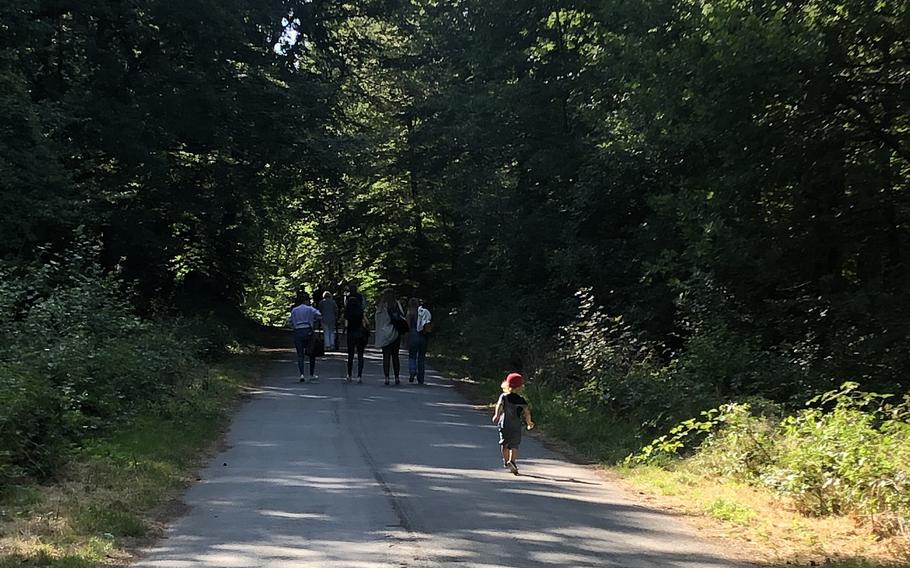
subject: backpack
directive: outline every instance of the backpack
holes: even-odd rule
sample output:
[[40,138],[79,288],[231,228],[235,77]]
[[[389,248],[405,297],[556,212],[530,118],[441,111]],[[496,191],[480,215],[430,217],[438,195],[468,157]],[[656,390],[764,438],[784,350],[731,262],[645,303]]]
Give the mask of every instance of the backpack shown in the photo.
[[351,322],[361,322],[364,317],[364,311],[361,299],[361,297],[352,295],[348,299],[345,305],[345,318],[350,327]]

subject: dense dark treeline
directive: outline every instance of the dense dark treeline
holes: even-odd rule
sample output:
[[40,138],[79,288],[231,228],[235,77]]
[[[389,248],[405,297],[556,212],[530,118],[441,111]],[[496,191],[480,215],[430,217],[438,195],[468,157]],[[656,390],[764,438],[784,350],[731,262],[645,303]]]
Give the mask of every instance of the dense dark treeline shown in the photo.
[[[901,1],[582,0],[393,0],[370,2],[201,0],[68,3],[21,0],[0,5],[0,249],[7,281],[75,245],[100,238],[99,249],[84,253],[129,286],[137,313],[244,309],[259,320],[276,321],[299,286],[335,288],[354,277],[371,293],[390,283],[428,297],[453,316],[440,327],[485,367],[521,366],[560,390],[658,424],[714,403],[750,394],[793,403],[852,378],[870,389],[906,393],[910,351],[910,225],[908,111],[910,12]],[[3,333],[12,337],[33,308],[54,297],[53,284],[73,281],[50,273],[39,283],[26,279],[4,290]],[[34,366],[19,351],[5,351],[6,369]]]
[[[142,412],[167,413],[182,406],[181,394],[207,388],[207,376],[199,371],[202,361],[223,349],[231,336],[223,322],[235,323],[251,273],[255,272],[265,236],[281,229],[288,213],[302,217],[316,210],[312,192],[340,181],[332,122],[337,113],[340,71],[325,25],[345,19],[353,7],[322,2],[162,1],[106,1],[71,3],[52,0],[19,0],[0,4],[0,396],[0,495],[5,481],[25,476],[51,477],[85,438],[97,435]],[[305,14],[309,41],[295,43],[290,27]]]
[[316,68],[293,66],[287,57],[278,57],[273,48],[283,33],[282,19],[290,10],[288,2],[96,2],[71,4],[36,0],[3,3],[0,14],[3,25],[0,65],[2,115],[2,229],[0,251],[5,258],[29,257],[38,245],[67,243],[77,225],[103,238],[106,265],[120,264],[125,278],[137,281],[142,298],[170,301],[189,295],[188,305],[206,295],[237,305],[263,229],[272,221],[267,212],[289,188],[330,177],[332,160],[323,156],[325,146],[319,143],[332,108],[333,89]]
[[[345,51],[356,71],[343,89],[354,102],[344,107],[357,135],[370,141],[347,173],[352,202],[365,213],[351,219],[347,208],[331,219],[358,234],[358,248],[370,275],[425,288],[461,308],[455,325],[474,341],[491,364],[545,365],[541,356],[563,344],[562,360],[586,361],[601,346],[598,368],[563,370],[552,380],[587,383],[606,397],[635,394],[618,389],[610,375],[623,364],[608,356],[632,342],[638,345],[632,368],[660,369],[656,391],[676,391],[683,400],[715,401],[750,393],[792,402],[850,379],[890,392],[906,392],[910,298],[908,279],[908,95],[910,16],[904,2],[789,2],[696,1],[592,2],[562,0],[517,2],[412,2],[356,26],[357,48]],[[573,347],[556,339],[557,327],[571,323],[579,311],[579,289],[610,315],[624,317],[624,325],[608,323]],[[306,233],[329,259],[338,253],[334,223]]]

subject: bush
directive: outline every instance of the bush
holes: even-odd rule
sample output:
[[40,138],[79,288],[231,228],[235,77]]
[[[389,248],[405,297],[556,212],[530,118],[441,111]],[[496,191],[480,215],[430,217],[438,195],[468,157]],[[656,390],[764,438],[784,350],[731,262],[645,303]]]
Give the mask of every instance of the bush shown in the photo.
[[809,402],[816,405],[787,418],[781,423],[776,439],[777,453],[775,461],[762,476],[762,481],[793,500],[802,511],[811,514],[851,513],[869,517],[879,531],[888,532],[903,528],[910,517],[910,408],[907,399],[896,405],[887,404],[888,395],[860,392],[856,383],[846,383],[841,389],[827,393]]
[[45,377],[18,366],[0,365],[0,434],[3,444],[0,448],[0,482],[30,474],[40,477],[46,477],[61,463],[67,446],[76,428],[70,423],[73,417],[67,410],[66,397],[56,390]]
[[757,412],[750,404],[732,404],[703,412],[700,419],[690,419],[678,425],[626,460],[634,463],[661,462],[682,452],[696,452],[691,462],[705,472],[728,476],[755,484],[762,484],[789,498],[802,513],[814,515],[852,514],[867,518],[880,534],[906,533],[910,519],[910,396],[898,404],[887,404],[891,396],[859,391],[857,383],[846,383],[840,388],[809,400],[810,407],[783,418],[776,418],[781,408],[765,403],[756,406]]
[[719,401],[727,400],[731,397],[760,396],[777,400],[786,400],[790,395],[790,389],[797,381],[797,372],[788,361],[774,353],[760,348],[756,340],[735,332],[721,324],[701,327],[685,341],[683,348],[674,360],[674,371],[680,376],[677,380],[699,384],[710,390],[709,397]]
[[211,349],[210,343],[186,334],[180,327],[138,317],[128,300],[128,291],[116,275],[104,271],[97,262],[98,246],[85,241],[62,255],[48,255],[39,265],[0,268],[0,439],[5,440],[0,455],[0,482],[24,475],[45,478],[51,476],[66,459],[67,449],[92,432],[109,427],[150,402],[170,397],[198,364],[200,352]]
[[434,335],[447,344],[454,351],[468,355],[476,367],[492,374],[497,374],[514,369],[521,370],[530,376],[543,366],[546,356],[554,348],[553,342],[533,319],[529,308],[519,302],[510,302],[505,298],[498,298],[492,290],[482,305],[472,304],[445,314],[434,311]]
[[774,462],[776,450],[774,443],[774,435],[782,414],[782,408],[778,405],[762,399],[753,399],[749,402],[728,405],[722,422],[708,433],[693,460],[704,471],[749,482],[755,482],[767,466]]
[[556,387],[568,391],[574,391],[589,404],[599,406],[608,412],[639,422],[645,430],[657,430],[716,402],[712,389],[695,379],[691,373],[680,372],[679,362],[671,358],[663,346],[646,339],[618,317],[611,317],[600,307],[595,304],[589,291],[583,290],[577,294],[580,306],[576,320],[563,328],[559,341],[560,347],[549,360],[541,376]]

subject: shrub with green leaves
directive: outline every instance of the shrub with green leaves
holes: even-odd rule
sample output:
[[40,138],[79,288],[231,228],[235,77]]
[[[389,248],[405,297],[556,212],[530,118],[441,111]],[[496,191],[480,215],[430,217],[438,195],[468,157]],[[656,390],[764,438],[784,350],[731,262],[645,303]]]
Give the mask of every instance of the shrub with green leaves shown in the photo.
[[802,511],[812,514],[851,513],[866,516],[881,530],[888,532],[904,526],[910,516],[910,407],[907,399],[897,404],[888,404],[890,396],[859,391],[857,383],[846,383],[841,389],[826,393],[809,402],[813,406],[783,420],[776,437],[776,458],[760,477],[765,484],[790,497]]
[[789,498],[801,512],[813,515],[852,514],[864,517],[882,534],[906,533],[910,515],[910,396],[898,403],[890,403],[891,396],[860,391],[857,383],[848,382],[838,389],[813,398],[807,403],[809,407],[779,419],[781,408],[766,402],[747,404],[730,404],[701,413],[701,418],[684,421],[628,458],[627,463],[663,463],[680,454],[690,454],[690,463],[700,470],[766,486]]
[[661,428],[715,402],[710,388],[679,371],[678,366],[661,345],[648,339],[617,317],[612,317],[601,307],[596,304],[590,291],[582,290],[577,295],[580,307],[575,321],[563,328],[559,340],[560,346],[548,364],[560,371],[543,374],[552,377],[551,381],[563,388],[570,387],[589,405],[598,406],[612,413],[638,420],[646,430]]
[[774,461],[776,449],[774,443],[774,434],[783,412],[782,407],[772,402],[758,398],[751,398],[747,402],[725,405],[722,417],[716,428],[712,428],[698,448],[698,453],[691,458],[701,470],[750,482],[756,481],[766,466]]
[[0,266],[0,439],[5,440],[0,454],[0,481],[26,475],[42,479],[52,475],[65,460],[68,449],[92,432],[113,427],[121,418],[137,411],[149,402],[169,397],[199,363],[198,353],[210,346],[181,331],[181,326],[139,318],[128,300],[128,290],[115,274],[104,271],[97,262],[98,245],[86,240],[62,255],[49,255],[30,266]]
[[738,426],[744,422],[743,417],[748,415],[749,406],[745,404],[727,404],[720,407],[702,411],[699,418],[692,418],[684,421],[671,428],[667,434],[661,435],[645,446],[636,454],[628,456],[625,461],[626,464],[664,462],[671,458],[684,454],[691,454],[697,448],[708,446],[712,440],[739,438],[729,434],[739,430]]
[[0,364],[0,437],[3,441],[0,451],[0,487],[3,480],[13,479],[29,474],[38,475],[47,474],[61,464],[70,439],[78,430],[72,422],[73,414],[67,411],[67,401],[63,393],[53,387],[45,377],[22,366],[6,364]]

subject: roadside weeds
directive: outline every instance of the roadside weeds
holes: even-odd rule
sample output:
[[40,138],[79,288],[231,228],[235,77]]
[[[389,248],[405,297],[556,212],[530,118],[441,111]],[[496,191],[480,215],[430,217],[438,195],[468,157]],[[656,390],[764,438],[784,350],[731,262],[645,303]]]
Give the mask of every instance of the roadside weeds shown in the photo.
[[195,473],[217,447],[236,407],[244,399],[243,392],[260,380],[266,359],[253,353],[231,356],[209,368],[200,369],[198,376],[167,404],[151,407],[127,420],[120,430],[93,441],[78,450],[64,474],[50,484],[13,486],[0,493],[0,568],[20,567],[87,568],[98,566],[125,566],[135,555],[135,551],[160,536],[167,521],[180,514],[185,508],[180,498],[186,486],[198,479]]
[[[799,513],[784,500],[765,490],[703,474],[685,460],[668,469],[655,466],[628,467],[615,464],[644,444],[633,425],[573,408],[554,399],[552,392],[531,384],[527,390],[537,426],[532,434],[543,443],[576,463],[598,466],[600,471],[651,507],[682,514],[704,537],[725,542],[728,550],[735,550],[737,558],[761,566],[829,566],[835,568],[895,568],[910,566],[906,539],[879,539],[857,519],[846,517],[807,517]],[[453,381],[457,389],[480,408],[491,408],[499,392],[499,379],[484,376],[466,357],[436,352],[432,357],[435,368]]]

